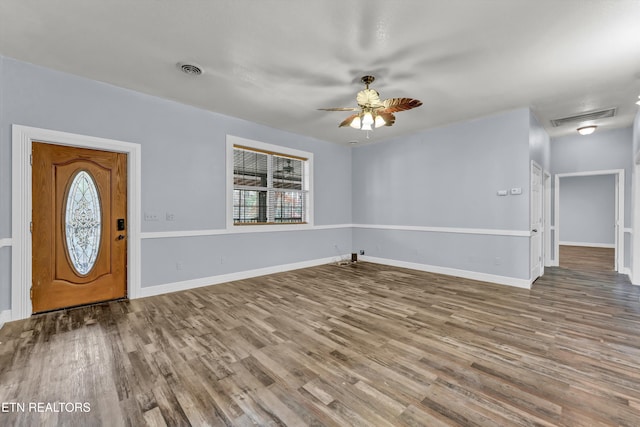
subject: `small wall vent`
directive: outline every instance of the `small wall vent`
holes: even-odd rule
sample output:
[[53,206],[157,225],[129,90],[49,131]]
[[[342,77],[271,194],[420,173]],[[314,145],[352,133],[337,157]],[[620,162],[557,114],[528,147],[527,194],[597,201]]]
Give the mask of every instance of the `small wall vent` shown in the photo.
[[567,124],[590,121],[607,118],[614,117],[617,111],[617,108],[611,108],[609,109],[601,110],[584,113],[578,115],[550,120],[551,124],[555,127],[563,126],[563,125]]

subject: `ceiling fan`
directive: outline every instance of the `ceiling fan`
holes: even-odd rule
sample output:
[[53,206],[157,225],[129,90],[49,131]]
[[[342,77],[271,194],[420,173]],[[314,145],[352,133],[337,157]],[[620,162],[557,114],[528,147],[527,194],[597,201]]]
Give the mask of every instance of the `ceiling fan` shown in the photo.
[[421,101],[410,98],[390,98],[385,100],[381,100],[377,91],[369,88],[369,86],[376,78],[372,76],[364,76],[360,79],[366,86],[364,90],[358,92],[356,99],[358,104],[358,108],[345,107],[327,108],[321,108],[318,110],[329,111],[358,111],[358,113],[352,115],[339,124],[339,127],[349,126],[354,128],[368,131],[372,130],[372,126],[376,128],[383,126],[392,126],[395,122],[395,117],[394,113],[411,109],[418,107],[423,104]]

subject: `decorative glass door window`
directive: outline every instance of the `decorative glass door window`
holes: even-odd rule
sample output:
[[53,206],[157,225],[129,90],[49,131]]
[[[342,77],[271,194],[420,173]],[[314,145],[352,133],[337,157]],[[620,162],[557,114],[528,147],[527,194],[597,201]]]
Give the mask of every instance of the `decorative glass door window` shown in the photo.
[[235,225],[248,224],[280,224],[305,223],[308,194],[307,165],[308,160],[283,154],[252,149],[248,147],[233,146],[233,221]]
[[70,185],[66,201],[65,218],[65,230],[66,246],[72,265],[80,275],[87,275],[93,267],[97,258],[100,245],[102,223],[100,202],[95,182],[87,171],[82,170],[76,174]]

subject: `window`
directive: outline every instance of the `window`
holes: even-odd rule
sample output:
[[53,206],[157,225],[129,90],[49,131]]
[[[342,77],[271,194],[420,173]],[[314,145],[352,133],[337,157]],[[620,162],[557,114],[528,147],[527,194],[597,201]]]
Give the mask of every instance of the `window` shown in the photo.
[[235,137],[228,137],[232,143],[233,163],[232,169],[233,177],[232,213],[233,225],[268,224],[309,224],[309,198],[310,154],[298,151],[242,139]]

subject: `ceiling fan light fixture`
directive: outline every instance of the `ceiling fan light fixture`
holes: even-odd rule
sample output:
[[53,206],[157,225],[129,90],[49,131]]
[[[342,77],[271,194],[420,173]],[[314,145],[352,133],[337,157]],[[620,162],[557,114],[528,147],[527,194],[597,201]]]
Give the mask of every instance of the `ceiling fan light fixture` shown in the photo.
[[386,122],[383,117],[378,115],[375,119],[375,126],[376,128],[381,127],[386,125]]
[[584,126],[577,129],[577,132],[581,135],[589,135],[595,132],[595,131],[597,127],[596,125],[591,125],[587,126]]
[[363,116],[362,121],[363,128],[364,130],[364,126],[368,126],[369,128],[374,124],[374,120],[373,116],[371,112],[365,112]]
[[339,128],[348,126],[360,130],[371,131],[373,127],[392,126],[395,122],[395,118],[394,113],[409,110],[421,106],[422,102],[418,100],[410,98],[392,98],[381,100],[377,91],[369,88],[369,84],[374,81],[374,76],[365,76],[360,80],[366,85],[365,89],[357,93],[356,100],[358,104],[358,108],[350,107],[343,107],[321,108],[318,110],[329,111],[350,111],[355,113],[348,117],[339,124]]

